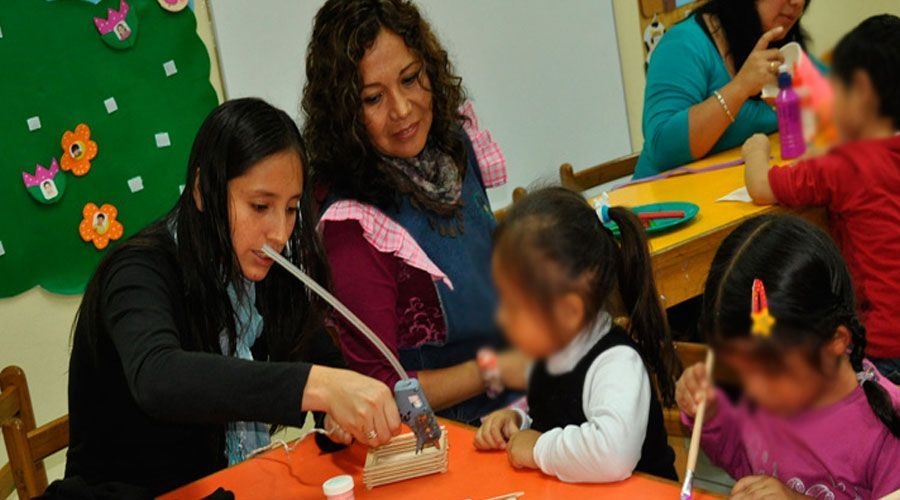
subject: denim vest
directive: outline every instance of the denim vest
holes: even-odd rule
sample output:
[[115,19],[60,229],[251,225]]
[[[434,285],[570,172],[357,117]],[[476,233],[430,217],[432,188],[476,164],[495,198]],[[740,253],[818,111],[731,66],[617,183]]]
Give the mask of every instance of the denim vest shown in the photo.
[[[409,196],[402,196],[397,210],[387,210],[383,213],[404,228],[433,262],[449,279],[453,286],[452,290],[442,280],[434,282],[446,323],[447,339],[441,343],[427,343],[419,347],[399,350],[400,361],[405,369],[418,371],[445,368],[474,359],[479,348],[487,346],[498,347],[505,345],[494,318],[497,298],[491,275],[492,234],[496,226],[496,221],[490,208],[477,160],[468,137],[464,135],[467,152],[467,167],[462,190],[464,231],[454,236],[443,236],[431,226],[427,215],[412,206]],[[518,399],[523,394],[507,391],[496,399],[489,399],[483,394],[438,413],[447,418],[477,425],[479,418]],[[330,196],[322,210],[337,200]]]

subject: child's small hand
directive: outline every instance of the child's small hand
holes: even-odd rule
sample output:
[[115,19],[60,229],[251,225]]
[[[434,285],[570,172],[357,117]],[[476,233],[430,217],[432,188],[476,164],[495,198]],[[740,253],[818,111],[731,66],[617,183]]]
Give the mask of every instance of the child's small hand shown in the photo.
[[519,414],[515,410],[504,409],[493,412],[484,419],[481,426],[476,433],[474,440],[475,447],[480,450],[501,450],[507,448],[507,443],[514,434],[519,432],[521,423]]
[[715,415],[717,407],[716,394],[712,385],[711,381],[707,379],[706,367],[704,363],[698,363],[685,369],[676,386],[676,402],[681,410],[690,417],[694,417],[698,407],[704,397],[704,392],[707,400],[705,418],[710,419]]
[[329,433],[328,438],[335,443],[349,445],[353,443],[353,436],[346,431],[331,418],[330,415],[326,415],[324,421],[323,429]]
[[776,500],[801,499],[807,499],[808,497],[792,490],[776,478],[768,476],[749,476],[743,478],[736,483],[732,490],[731,500],[769,499]]
[[507,451],[508,459],[511,465],[516,468],[538,468],[534,458],[534,448],[538,439],[542,433],[532,430],[525,430],[513,434],[509,441]]
[[771,144],[768,136],[758,133],[746,140],[742,148],[742,155],[745,160],[749,157],[756,155],[765,157],[767,161],[771,154]]

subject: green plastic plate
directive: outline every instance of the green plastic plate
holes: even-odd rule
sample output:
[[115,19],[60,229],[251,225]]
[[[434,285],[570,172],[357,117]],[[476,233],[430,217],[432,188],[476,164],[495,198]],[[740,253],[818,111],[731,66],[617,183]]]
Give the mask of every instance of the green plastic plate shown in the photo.
[[[699,207],[695,204],[688,202],[664,202],[632,207],[631,210],[635,213],[665,211],[683,211],[685,216],[681,218],[652,220],[646,230],[647,234],[654,234],[669,231],[685,224],[695,218],[699,211]],[[615,222],[611,222],[605,225],[616,237],[620,236],[619,228]]]

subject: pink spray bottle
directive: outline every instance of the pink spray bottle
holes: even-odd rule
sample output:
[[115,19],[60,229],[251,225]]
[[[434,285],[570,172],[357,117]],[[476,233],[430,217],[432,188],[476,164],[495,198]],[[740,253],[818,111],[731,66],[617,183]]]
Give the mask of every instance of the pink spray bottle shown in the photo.
[[806,147],[803,128],[800,98],[795,91],[792,84],[792,78],[786,66],[780,66],[778,76],[779,92],[775,100],[780,138],[782,159],[791,159],[799,157],[805,153]]

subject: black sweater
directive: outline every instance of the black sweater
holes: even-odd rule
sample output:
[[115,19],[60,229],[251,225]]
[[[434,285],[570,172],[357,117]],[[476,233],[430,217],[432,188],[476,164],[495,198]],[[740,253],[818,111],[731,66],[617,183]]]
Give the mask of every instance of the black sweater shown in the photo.
[[[230,421],[255,421],[296,426],[302,425],[306,415],[299,408],[312,364],[300,363],[248,361],[189,349],[187,315],[204,313],[186,310],[180,270],[171,236],[157,234],[158,247],[130,248],[115,254],[100,279],[100,301],[98,309],[102,325],[94,335],[88,335],[86,322],[80,318],[76,325],[69,370],[70,443],[65,476],[82,478],[89,484],[120,482],[145,487],[157,495],[226,467],[224,451],[224,424]],[[342,367],[341,355],[324,329],[315,332],[309,362]],[[265,330],[253,349],[255,359],[266,360]],[[92,336],[98,344],[91,348]]]

